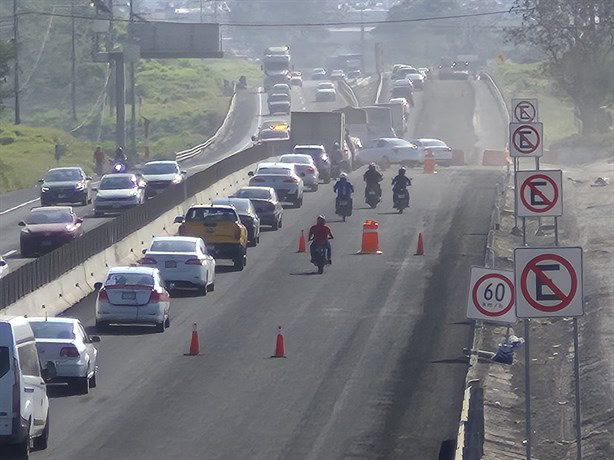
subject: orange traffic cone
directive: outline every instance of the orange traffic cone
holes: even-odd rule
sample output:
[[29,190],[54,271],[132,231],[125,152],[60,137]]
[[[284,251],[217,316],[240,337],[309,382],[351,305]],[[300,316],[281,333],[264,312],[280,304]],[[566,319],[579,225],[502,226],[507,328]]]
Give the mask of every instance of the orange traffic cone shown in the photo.
[[433,154],[431,150],[428,148],[425,152],[423,168],[423,172],[427,174],[432,174],[436,172],[435,169],[436,162]]
[[424,255],[424,249],[422,233],[420,232],[418,236],[417,250],[415,255]]
[[362,237],[361,250],[358,254],[383,254],[379,249],[378,224],[375,220],[366,220],[363,224],[363,230]]
[[199,350],[200,352],[198,333],[197,328],[197,324],[195,323],[194,322],[190,345],[189,353],[185,354],[185,356],[194,356],[199,355]]
[[284,341],[283,334],[282,336],[281,330],[281,326],[278,326],[278,333],[276,341],[275,353],[274,354],[271,358],[285,358]]
[[299,238],[298,250],[297,253],[302,253],[306,252],[305,241],[304,232],[305,231],[301,230],[301,234]]

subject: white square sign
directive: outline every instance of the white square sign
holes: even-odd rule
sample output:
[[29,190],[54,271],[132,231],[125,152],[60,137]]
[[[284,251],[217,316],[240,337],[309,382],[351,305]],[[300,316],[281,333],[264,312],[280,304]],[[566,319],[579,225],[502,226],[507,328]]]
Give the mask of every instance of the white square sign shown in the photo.
[[512,110],[511,117],[514,122],[524,123],[539,122],[538,109],[538,100],[535,98],[512,98]]
[[561,216],[563,212],[562,181],[562,170],[523,170],[516,173],[515,191],[516,201],[516,215],[519,217],[542,217]]
[[517,320],[514,305],[514,297],[515,295],[513,283],[514,272],[510,271],[498,270],[480,267],[472,267],[469,287],[466,317],[470,319],[484,320],[509,324],[514,324]]
[[521,123],[513,122],[509,124],[509,149],[511,157],[543,157],[543,127],[542,123],[537,122]]
[[550,248],[518,248],[514,250],[516,314],[519,318],[572,317],[583,316],[583,253],[581,247],[554,247]]

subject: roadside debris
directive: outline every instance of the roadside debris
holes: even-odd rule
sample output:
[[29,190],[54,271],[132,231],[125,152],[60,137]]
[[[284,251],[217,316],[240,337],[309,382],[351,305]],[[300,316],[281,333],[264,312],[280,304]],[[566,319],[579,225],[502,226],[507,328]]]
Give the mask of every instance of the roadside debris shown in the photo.
[[592,182],[591,187],[600,187],[609,185],[609,178],[605,177],[598,177]]

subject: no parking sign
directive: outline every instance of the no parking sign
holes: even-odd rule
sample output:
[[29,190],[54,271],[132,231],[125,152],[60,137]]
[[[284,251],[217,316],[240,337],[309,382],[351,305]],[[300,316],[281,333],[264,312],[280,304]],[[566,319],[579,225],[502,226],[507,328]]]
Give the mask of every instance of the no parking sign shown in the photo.
[[516,316],[514,308],[515,298],[512,271],[497,270],[480,267],[472,267],[467,306],[467,318],[492,321],[510,324],[516,323]]
[[516,193],[517,213],[517,217],[534,217],[561,216],[563,212],[562,199],[562,170],[531,170],[529,171],[518,171],[516,174],[516,180],[515,189]]

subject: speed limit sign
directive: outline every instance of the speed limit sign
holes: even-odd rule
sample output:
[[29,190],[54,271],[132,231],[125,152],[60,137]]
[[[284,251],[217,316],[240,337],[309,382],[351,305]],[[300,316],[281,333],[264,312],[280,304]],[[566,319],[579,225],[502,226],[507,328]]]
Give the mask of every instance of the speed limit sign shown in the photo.
[[467,308],[467,318],[492,321],[510,324],[516,323],[514,288],[513,280],[515,274],[511,271],[497,270],[480,267],[472,267],[469,288]]

